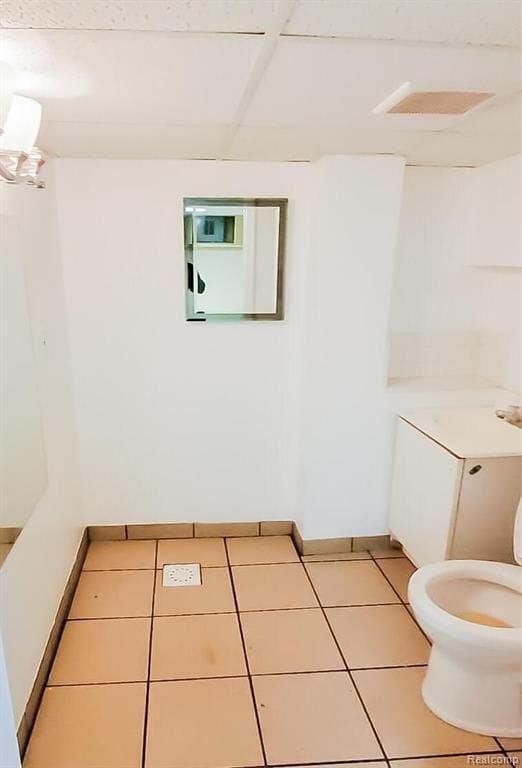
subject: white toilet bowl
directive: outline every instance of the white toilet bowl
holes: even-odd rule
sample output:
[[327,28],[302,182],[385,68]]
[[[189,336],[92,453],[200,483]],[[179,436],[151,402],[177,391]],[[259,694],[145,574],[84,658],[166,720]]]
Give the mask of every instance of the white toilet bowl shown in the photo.
[[[410,603],[419,624],[433,644],[422,692],[425,703],[439,717],[452,725],[480,734],[503,737],[522,737],[522,570],[521,566],[486,561],[458,560],[437,563],[420,568],[411,578],[408,591]],[[522,502],[517,513],[518,532],[515,536],[515,558],[520,562]]]

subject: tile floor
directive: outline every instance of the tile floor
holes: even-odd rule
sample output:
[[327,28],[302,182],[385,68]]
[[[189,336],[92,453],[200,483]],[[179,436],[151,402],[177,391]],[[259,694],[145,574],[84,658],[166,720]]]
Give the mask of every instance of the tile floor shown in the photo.
[[[337,767],[348,764],[368,768],[465,768],[468,754],[493,757],[521,756],[522,740],[497,740],[464,732],[437,720],[423,704],[419,690],[430,647],[408,611],[406,588],[414,566],[394,551],[299,557],[289,536],[97,542],[91,544],[24,760],[24,768],[249,768],[254,766]],[[162,564],[199,562],[202,567],[202,587],[163,588],[161,581]]]

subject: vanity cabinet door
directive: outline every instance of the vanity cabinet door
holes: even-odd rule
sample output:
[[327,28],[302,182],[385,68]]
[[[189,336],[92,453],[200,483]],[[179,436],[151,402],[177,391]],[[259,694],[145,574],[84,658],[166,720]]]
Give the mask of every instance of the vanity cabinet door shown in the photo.
[[463,462],[423,433],[400,418],[397,431],[391,498],[390,523],[391,535],[401,543],[405,551],[418,567],[449,558],[449,545],[453,530],[462,472]]
[[501,458],[466,459],[464,463],[460,495],[450,551],[450,559],[478,559],[509,563],[513,563],[513,536],[515,515],[522,489],[522,457],[503,457]]

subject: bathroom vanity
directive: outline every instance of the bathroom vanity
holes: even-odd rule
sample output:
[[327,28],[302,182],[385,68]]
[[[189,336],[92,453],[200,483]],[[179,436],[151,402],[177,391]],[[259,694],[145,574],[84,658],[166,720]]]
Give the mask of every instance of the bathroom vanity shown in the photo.
[[390,532],[417,566],[449,559],[479,559],[513,563],[513,529],[516,510],[522,490],[522,430],[497,418],[491,407],[425,409],[399,414],[391,495]]

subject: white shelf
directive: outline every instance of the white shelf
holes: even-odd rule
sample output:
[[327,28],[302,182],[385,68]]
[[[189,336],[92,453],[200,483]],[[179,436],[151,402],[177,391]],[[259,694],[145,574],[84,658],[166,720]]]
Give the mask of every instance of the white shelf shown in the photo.
[[476,458],[522,456],[522,430],[498,418],[491,407],[449,407],[444,408],[433,408],[401,412],[400,417],[447,449],[460,458]]

